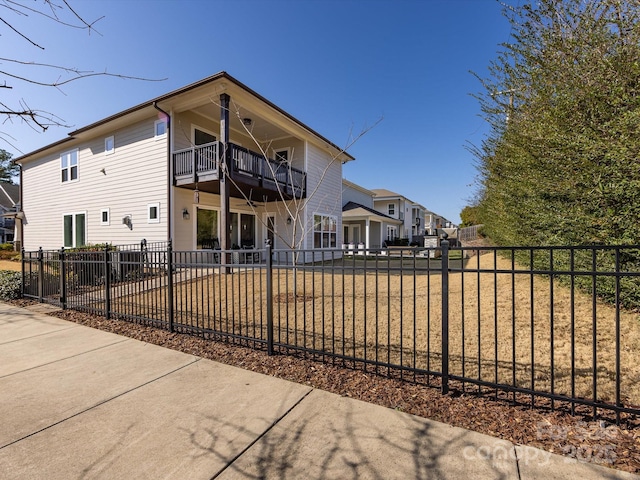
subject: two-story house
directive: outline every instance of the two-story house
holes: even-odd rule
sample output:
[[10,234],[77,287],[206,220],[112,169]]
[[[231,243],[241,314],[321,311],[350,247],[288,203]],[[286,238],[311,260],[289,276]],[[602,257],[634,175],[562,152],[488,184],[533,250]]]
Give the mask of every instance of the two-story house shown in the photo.
[[5,182],[0,182],[0,243],[14,242],[15,233],[15,218],[17,210],[19,206],[19,186]]
[[220,248],[261,247],[270,238],[275,248],[339,248],[341,241],[341,221],[342,163],[355,159],[326,138],[225,72],[219,73],[140,104],[69,133],[68,137],[16,159],[21,168],[24,249],[72,247],[107,242],[117,244],[173,240],[176,250]]
[[342,211],[343,241],[347,248],[357,249],[364,245],[367,250],[381,248],[383,244],[388,238],[389,226],[398,229],[402,222],[374,209],[374,192],[343,178],[342,184],[343,188],[342,193],[343,206]]
[[372,189],[374,196],[374,209],[400,221],[399,226],[388,225],[385,240],[392,240],[396,238],[406,239],[410,242],[414,241],[414,236],[421,245],[421,240],[425,232],[425,228],[427,221],[425,214],[427,211],[425,207],[417,203],[412,201],[401,194],[384,189]]

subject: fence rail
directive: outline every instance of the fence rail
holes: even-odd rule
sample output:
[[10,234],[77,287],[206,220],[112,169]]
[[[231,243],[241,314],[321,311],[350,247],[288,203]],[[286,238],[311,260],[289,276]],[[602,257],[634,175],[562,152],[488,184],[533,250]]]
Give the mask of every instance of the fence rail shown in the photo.
[[614,415],[616,420],[640,414],[640,365],[640,326],[637,312],[640,304],[640,247],[453,248],[443,239],[437,256],[423,248],[391,257],[371,248],[366,256],[345,256],[343,250],[287,251],[268,249],[173,251],[171,245],[112,247],[93,252],[53,251],[23,252],[23,296],[61,306],[218,340],[240,343],[272,352],[297,352],[314,359],[340,361],[346,365],[439,387],[444,394],[450,390],[475,391],[534,406],[563,407],[602,416]]

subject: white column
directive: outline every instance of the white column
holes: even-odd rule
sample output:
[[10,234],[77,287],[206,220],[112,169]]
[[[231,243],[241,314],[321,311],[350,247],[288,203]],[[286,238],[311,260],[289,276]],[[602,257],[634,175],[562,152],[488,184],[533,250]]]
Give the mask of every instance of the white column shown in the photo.
[[370,247],[370,219],[366,217],[365,232],[365,249],[368,255],[368,251]]

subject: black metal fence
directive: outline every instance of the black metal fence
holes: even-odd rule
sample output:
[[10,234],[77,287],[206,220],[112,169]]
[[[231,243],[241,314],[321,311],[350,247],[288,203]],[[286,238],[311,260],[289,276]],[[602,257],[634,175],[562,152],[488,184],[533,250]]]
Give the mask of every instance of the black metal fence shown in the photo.
[[318,360],[340,362],[344,365],[439,387],[445,394],[451,389],[477,392],[535,406],[585,411],[603,417],[611,413],[619,423],[621,416],[640,414],[640,329],[638,313],[640,302],[640,247],[450,248],[446,240],[436,249],[405,249],[396,256],[386,255],[384,249],[344,255],[344,251],[219,250],[173,251],[171,245],[111,247],[92,252],[52,251],[23,252],[23,296],[61,306],[209,338],[240,343],[272,352],[294,353]]

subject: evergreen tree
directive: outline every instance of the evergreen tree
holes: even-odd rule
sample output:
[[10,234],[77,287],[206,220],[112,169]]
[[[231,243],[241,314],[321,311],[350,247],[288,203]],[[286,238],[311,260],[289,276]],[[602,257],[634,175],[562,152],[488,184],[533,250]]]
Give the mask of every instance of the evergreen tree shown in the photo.
[[593,243],[616,244],[640,243],[640,57],[640,8],[635,0],[537,0],[518,7],[507,7],[504,12],[512,25],[512,41],[503,45],[503,51],[491,65],[489,78],[481,79],[486,92],[478,95],[484,115],[492,127],[490,135],[474,152],[478,158],[481,185],[479,211],[487,233],[496,243],[518,245],[580,244]]
[[8,152],[0,148],[0,182],[4,182],[13,183],[15,178],[19,173],[19,167],[11,161],[12,155]]

